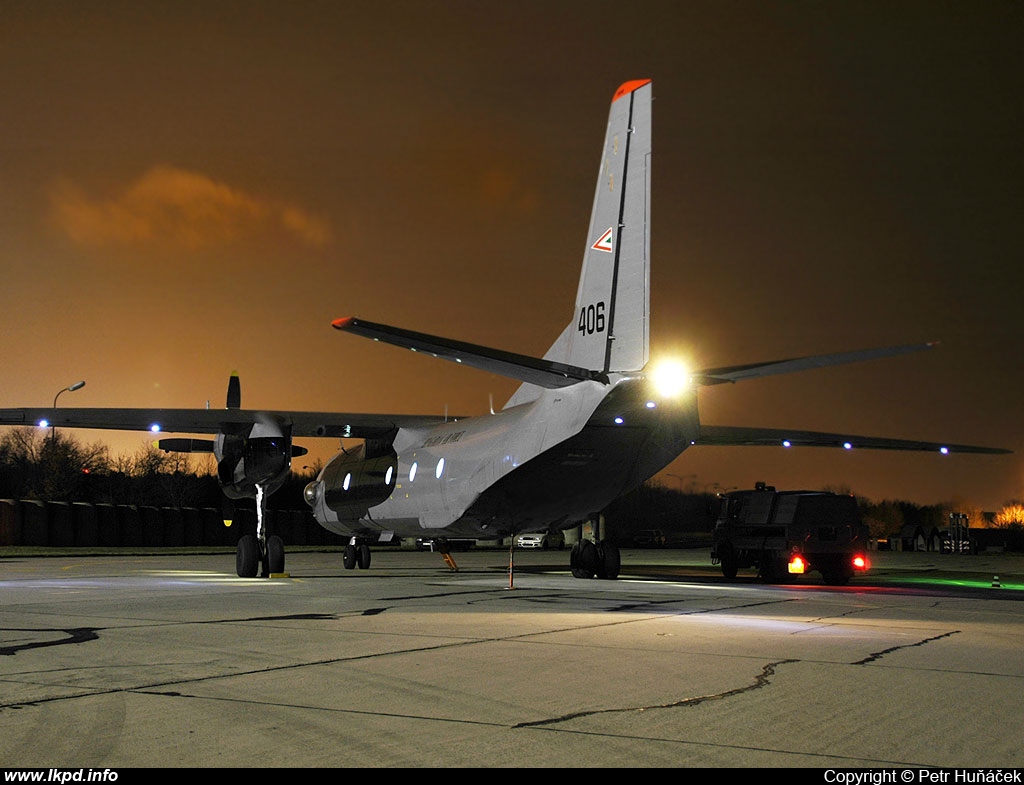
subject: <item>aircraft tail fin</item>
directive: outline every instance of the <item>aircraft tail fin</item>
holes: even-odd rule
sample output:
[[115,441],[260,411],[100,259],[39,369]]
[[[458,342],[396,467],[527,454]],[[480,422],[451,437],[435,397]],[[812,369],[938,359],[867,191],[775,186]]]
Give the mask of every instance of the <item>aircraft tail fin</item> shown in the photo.
[[623,84],[615,93],[611,106],[573,316],[564,335],[567,343],[551,347],[567,353],[563,358],[548,358],[606,373],[620,371],[640,371],[647,364],[649,351],[649,295],[651,120],[651,80],[635,80]]
[[[652,82],[648,79],[627,81],[615,92],[611,105],[572,320],[544,356],[545,360],[591,370],[605,376],[611,372],[641,371],[649,359],[650,215]],[[536,398],[540,390],[527,384],[517,390],[506,407]]]
[[607,383],[610,373],[642,371],[649,358],[650,213],[651,121],[652,87],[650,78],[622,83],[612,100],[572,320],[541,359],[501,351],[348,317],[333,321],[335,328],[515,378],[524,382],[503,408],[537,399],[542,389],[559,388],[587,381]]

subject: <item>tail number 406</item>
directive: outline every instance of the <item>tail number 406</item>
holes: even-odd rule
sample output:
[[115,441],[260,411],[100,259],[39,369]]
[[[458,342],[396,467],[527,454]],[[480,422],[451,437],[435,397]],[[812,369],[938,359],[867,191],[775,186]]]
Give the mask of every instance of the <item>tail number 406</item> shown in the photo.
[[578,325],[578,331],[586,335],[604,332],[605,328],[605,301],[600,301],[595,304],[591,304],[581,308]]

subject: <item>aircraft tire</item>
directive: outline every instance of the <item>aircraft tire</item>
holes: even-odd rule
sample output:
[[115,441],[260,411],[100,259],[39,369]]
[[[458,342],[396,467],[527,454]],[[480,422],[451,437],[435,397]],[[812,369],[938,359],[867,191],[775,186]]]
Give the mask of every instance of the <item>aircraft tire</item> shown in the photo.
[[239,578],[253,578],[257,576],[261,560],[258,544],[254,535],[244,535],[238,540],[236,552],[236,572]]
[[355,569],[357,558],[357,554],[355,546],[351,544],[347,544],[344,549],[343,562],[344,568],[348,570]]
[[594,543],[588,540],[581,540],[573,546],[570,556],[570,564],[573,576],[577,578],[592,578],[597,574],[599,566],[599,557],[597,548]]
[[365,544],[358,545],[356,563],[360,569],[369,569],[371,561],[371,551],[369,546]]
[[621,556],[620,551],[617,545],[608,541],[604,541],[598,546],[599,562],[599,569],[597,573],[599,578],[613,580],[617,579],[620,573],[621,567]]
[[285,553],[283,541],[279,536],[274,535],[267,539],[266,572],[267,576],[277,573],[283,573],[285,565]]

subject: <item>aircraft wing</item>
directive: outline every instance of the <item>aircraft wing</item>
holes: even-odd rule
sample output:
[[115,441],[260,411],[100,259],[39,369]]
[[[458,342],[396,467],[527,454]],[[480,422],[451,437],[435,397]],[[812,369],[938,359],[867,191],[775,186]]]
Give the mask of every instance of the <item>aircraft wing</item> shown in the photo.
[[998,448],[864,436],[849,434],[793,430],[724,426],[700,425],[700,437],[694,441],[693,445],[718,446],[773,446],[777,447],[804,446],[850,449],[869,449],[950,453],[1007,454],[1010,450]]
[[753,378],[789,373],[818,368],[884,358],[930,349],[937,346],[938,342],[922,343],[821,355],[701,370],[692,375],[694,382],[701,385],[709,385],[734,382]]
[[442,416],[378,415],[328,412],[266,411],[239,409],[155,409],[133,408],[32,408],[0,409],[0,426],[41,426],[48,427],[183,433],[212,433],[227,432],[270,419],[290,428],[292,437],[365,438],[388,438],[400,427],[414,427],[442,423],[446,418]]
[[332,324],[336,329],[405,348],[549,389],[566,387],[582,381],[592,380],[607,383],[607,377],[601,372],[579,367],[412,331],[350,317],[336,319]]

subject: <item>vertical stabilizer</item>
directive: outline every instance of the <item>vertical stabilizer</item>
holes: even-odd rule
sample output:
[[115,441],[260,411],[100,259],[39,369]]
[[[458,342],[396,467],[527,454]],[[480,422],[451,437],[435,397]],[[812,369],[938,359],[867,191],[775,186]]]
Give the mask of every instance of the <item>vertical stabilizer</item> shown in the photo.
[[566,363],[605,372],[641,370],[647,364],[649,335],[650,168],[651,148],[651,80],[637,80],[623,84],[613,97],[586,243],[573,320],[563,337],[568,339]]
[[[615,93],[611,105],[572,320],[545,355],[545,359],[602,372],[639,371],[647,364],[649,353],[649,294],[651,126],[652,85],[649,79],[625,82]],[[533,399],[540,391],[531,385],[523,385],[505,406],[510,406]]]

